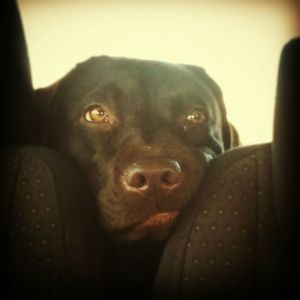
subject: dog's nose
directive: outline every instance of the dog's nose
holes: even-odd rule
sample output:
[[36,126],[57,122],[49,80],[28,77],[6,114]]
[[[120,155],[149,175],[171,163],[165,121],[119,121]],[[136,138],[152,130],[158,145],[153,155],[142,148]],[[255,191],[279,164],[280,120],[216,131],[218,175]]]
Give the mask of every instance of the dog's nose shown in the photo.
[[159,193],[159,195],[163,196],[167,195],[179,186],[181,183],[183,175],[182,169],[178,161],[174,160],[155,157],[147,157],[138,162],[133,164],[125,170],[124,175],[124,180],[125,188],[129,190],[135,190],[143,193],[148,195],[152,191],[155,193]]

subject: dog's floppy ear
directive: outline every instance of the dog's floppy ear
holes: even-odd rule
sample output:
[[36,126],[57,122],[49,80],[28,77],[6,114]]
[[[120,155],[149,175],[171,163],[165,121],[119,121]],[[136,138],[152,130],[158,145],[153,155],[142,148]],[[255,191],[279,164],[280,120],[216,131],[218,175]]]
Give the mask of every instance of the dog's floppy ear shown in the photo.
[[[65,74],[64,76],[51,85],[47,87],[36,89],[34,92],[34,96],[35,104],[37,107],[39,117],[38,118],[38,127],[36,134],[39,144],[48,145],[51,143],[51,136],[54,126],[53,119],[56,123],[56,117],[57,107],[59,100],[63,98],[68,90],[76,88],[73,83],[75,79],[82,75],[84,71],[89,69],[94,62],[95,58],[93,57],[83,62],[76,64],[76,66]],[[103,59],[107,59],[105,56]]]
[[239,135],[235,127],[231,122],[227,121],[227,124],[224,126],[228,128],[224,128],[223,126],[223,134],[224,146],[225,150],[241,145]]
[[224,151],[229,149],[240,145],[240,141],[238,133],[236,129],[227,119],[227,114],[225,106],[223,99],[223,95],[221,89],[217,83],[206,73],[205,69],[200,67],[189,65],[184,65],[202,80],[214,95],[219,105],[221,111],[222,117],[222,131],[224,147]]

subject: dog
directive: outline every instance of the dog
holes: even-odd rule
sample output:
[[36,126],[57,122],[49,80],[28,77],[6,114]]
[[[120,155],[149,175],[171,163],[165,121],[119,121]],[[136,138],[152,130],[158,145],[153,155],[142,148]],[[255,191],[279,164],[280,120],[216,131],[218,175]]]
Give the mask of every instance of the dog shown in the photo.
[[239,144],[237,132],[227,119],[221,91],[215,81],[202,68],[188,65],[178,65],[162,62],[101,56],[92,58],[78,65],[63,78],[50,87],[37,90],[36,96],[42,111],[44,134],[43,144],[52,147],[72,157],[85,173],[98,201],[100,221],[104,230],[119,239],[128,240],[139,240],[144,238],[163,239],[167,236],[181,209],[185,207],[200,184],[209,161],[226,150]]
[[[140,246],[145,241],[164,241],[170,233],[182,210],[187,206],[193,195],[200,186],[209,162],[218,155],[239,144],[238,134],[227,118],[221,90],[217,84],[201,67],[125,58],[102,56],[91,58],[79,64],[65,76],[51,86],[36,91],[36,98],[41,111],[41,115],[43,144],[54,148],[72,158],[84,172],[93,191],[98,204],[101,229],[115,241],[123,243],[139,242]],[[154,257],[148,245],[146,250]],[[154,260],[158,261],[160,251]],[[137,272],[140,277],[142,272]],[[122,254],[120,260],[124,260]]]

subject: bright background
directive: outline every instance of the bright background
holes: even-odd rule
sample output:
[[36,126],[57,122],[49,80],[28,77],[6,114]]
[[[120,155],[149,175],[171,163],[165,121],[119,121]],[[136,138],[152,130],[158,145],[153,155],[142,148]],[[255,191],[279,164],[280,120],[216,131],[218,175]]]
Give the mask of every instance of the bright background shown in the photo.
[[198,65],[204,67],[222,88],[229,118],[238,130],[243,144],[251,144],[271,141],[272,135],[274,100],[279,58],[282,47],[288,40],[300,33],[297,28],[294,2],[285,0],[246,0],[242,1],[226,0],[150,0],[117,0],[18,0],[29,50],[34,88],[48,85],[60,78],[77,63],[95,55],[124,56]]

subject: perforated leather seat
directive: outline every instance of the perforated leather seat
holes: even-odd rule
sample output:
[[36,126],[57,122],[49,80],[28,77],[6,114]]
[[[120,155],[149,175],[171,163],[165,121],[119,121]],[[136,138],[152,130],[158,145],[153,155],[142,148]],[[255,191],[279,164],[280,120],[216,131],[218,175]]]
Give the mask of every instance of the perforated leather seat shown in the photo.
[[282,265],[280,239],[272,195],[271,176],[271,153],[270,144],[238,148],[226,153],[213,161],[201,190],[195,197],[194,202],[184,213],[174,233],[168,242],[163,255],[156,280],[154,299],[218,299],[222,297],[229,299],[237,297],[256,297],[261,293],[266,294],[273,293],[276,283],[282,281],[283,270]]
[[101,258],[103,253],[100,238],[96,209],[96,203],[83,177],[74,164],[52,150],[37,147],[21,146],[17,147],[2,148],[0,155],[2,170],[5,175],[1,183],[2,198],[1,209],[1,218],[4,222],[1,227],[2,235],[1,251],[7,252],[2,261],[7,263],[4,274],[10,286],[7,291],[9,296],[14,299],[24,299],[24,295],[29,296],[33,299],[68,299],[76,296],[76,299],[85,299],[94,295],[101,290],[102,278],[102,272]]

